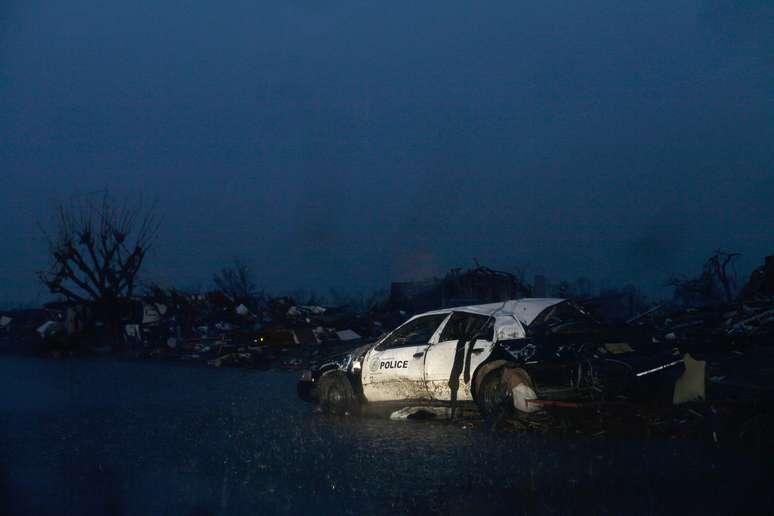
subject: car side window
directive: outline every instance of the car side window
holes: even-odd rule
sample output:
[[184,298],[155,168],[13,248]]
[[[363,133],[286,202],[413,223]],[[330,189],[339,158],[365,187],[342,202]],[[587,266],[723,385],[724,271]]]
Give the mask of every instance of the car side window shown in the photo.
[[380,344],[377,349],[382,350],[400,347],[413,346],[427,344],[438,327],[446,318],[449,314],[439,314],[420,317],[406,324],[395,331],[384,341]]
[[480,332],[484,334],[478,338],[493,341],[494,318],[461,312],[454,312],[441,334],[440,341],[445,341],[458,340],[464,338],[468,338],[475,332]]

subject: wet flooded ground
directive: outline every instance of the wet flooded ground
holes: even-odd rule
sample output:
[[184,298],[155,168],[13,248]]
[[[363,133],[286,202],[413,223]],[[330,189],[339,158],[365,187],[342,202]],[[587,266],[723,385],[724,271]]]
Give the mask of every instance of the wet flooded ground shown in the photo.
[[333,418],[312,413],[310,406],[297,400],[295,392],[296,373],[231,369],[94,359],[49,360],[0,356],[0,514],[173,514],[177,515],[274,514],[374,514],[438,513],[442,514],[695,513],[769,513],[774,502],[770,473],[774,458],[709,442],[595,438],[567,438],[490,430],[486,425],[470,422],[398,421],[355,417]]

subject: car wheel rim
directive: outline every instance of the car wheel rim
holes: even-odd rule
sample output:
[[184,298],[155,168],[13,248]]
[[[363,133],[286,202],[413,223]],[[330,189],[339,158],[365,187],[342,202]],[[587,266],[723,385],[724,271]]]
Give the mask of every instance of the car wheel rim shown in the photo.
[[343,394],[339,388],[335,387],[330,389],[328,397],[328,400],[331,405],[341,405],[344,400]]

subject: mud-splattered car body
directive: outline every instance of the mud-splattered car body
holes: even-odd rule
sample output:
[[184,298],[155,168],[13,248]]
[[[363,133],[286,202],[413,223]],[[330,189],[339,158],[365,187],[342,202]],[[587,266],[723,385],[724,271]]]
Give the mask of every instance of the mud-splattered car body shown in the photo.
[[[569,300],[553,298],[529,298],[498,303],[451,308],[418,314],[378,341],[304,371],[297,391],[303,400],[335,404],[344,396],[347,403],[447,405],[477,401],[479,405],[505,384],[511,404],[524,411],[538,410],[538,403],[527,408],[525,400],[573,400],[670,396],[674,381],[682,372],[682,359],[670,349],[656,349],[653,342],[640,336],[622,335],[605,327],[579,305]],[[337,385],[332,392],[328,385]]]

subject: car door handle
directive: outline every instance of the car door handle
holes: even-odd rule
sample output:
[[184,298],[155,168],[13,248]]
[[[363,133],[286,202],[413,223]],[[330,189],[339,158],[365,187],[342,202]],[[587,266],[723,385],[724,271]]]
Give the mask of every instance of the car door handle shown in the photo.
[[419,358],[423,356],[424,354],[424,352],[419,352],[414,354],[413,353],[413,358]]
[[481,348],[475,348],[471,350],[471,353],[475,354],[479,354],[485,350]]

